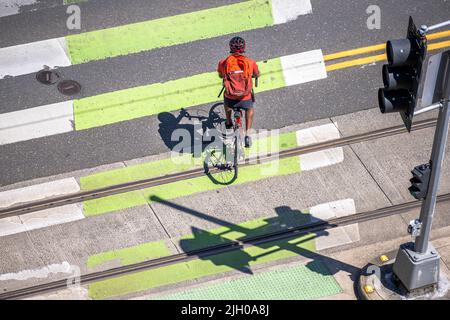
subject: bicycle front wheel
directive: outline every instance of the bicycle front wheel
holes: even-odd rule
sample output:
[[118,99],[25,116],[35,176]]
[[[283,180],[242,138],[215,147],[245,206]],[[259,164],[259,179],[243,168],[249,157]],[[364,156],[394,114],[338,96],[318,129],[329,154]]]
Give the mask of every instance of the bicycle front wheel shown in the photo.
[[210,179],[216,184],[223,185],[229,185],[233,183],[236,179],[236,172],[234,166],[234,160],[235,158],[234,153],[235,149],[234,145],[232,145],[235,140],[233,139],[231,143],[227,144],[222,144],[222,146],[209,147],[206,151],[206,155],[204,164],[205,172]]
[[243,153],[242,138],[240,132],[236,132],[235,136],[234,145],[234,152],[233,156],[234,158],[233,160],[235,175],[236,180],[238,176],[239,166],[239,160],[241,157],[241,156]]

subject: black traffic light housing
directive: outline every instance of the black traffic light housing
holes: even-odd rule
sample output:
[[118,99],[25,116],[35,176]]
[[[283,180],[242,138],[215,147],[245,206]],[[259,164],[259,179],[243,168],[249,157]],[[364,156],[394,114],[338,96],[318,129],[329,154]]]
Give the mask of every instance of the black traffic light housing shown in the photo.
[[408,189],[413,197],[418,200],[422,200],[426,197],[430,180],[431,170],[431,164],[425,164],[416,167],[412,172],[413,177],[410,181],[412,186]]
[[391,40],[386,43],[386,51],[388,64],[383,66],[383,72],[382,70],[384,88],[379,89],[378,96],[379,106],[382,113],[388,113],[399,112],[408,131],[411,131],[412,123],[413,118],[418,99],[419,86],[421,81],[422,72],[422,68],[427,52],[427,41],[425,37],[420,34],[414,23],[412,17],[410,17],[407,35],[407,39]]

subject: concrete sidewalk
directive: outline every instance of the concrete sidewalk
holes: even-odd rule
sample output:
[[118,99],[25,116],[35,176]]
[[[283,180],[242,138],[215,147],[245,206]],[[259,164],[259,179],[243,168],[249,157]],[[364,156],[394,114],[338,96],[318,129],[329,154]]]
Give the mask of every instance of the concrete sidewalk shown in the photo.
[[[87,202],[80,208],[61,208],[53,212],[35,213],[6,221],[0,220],[0,243],[0,290],[10,290],[66,277],[73,272],[72,266],[79,267],[81,273],[103,270],[272,231],[300,225],[315,219],[327,219],[377,209],[413,200],[408,191],[410,172],[414,167],[429,160],[433,128],[414,132],[282,160],[275,165],[276,171],[267,173],[268,165],[242,168],[240,180],[229,186],[216,185],[206,177]],[[318,290],[309,289],[299,298],[316,299],[325,297],[352,298],[348,276],[358,272],[358,268],[384,250],[380,238],[387,247],[406,234],[407,223],[419,215],[416,211],[336,229],[328,233],[295,238],[234,253],[125,276],[96,283],[72,292],[64,291],[53,297],[74,297],[99,299],[114,298],[164,297],[171,293],[182,297],[186,290],[216,283],[223,286],[230,278],[239,281],[257,275],[248,286],[253,289],[270,278],[280,283],[294,274],[302,274],[297,283],[316,281]],[[63,191],[51,189],[56,181],[75,181],[82,190],[134,179],[175,172],[189,165],[173,166],[166,154],[17,184],[0,189],[0,207],[20,202],[25,190],[43,190],[40,195],[44,198]],[[373,109],[344,116],[289,127],[280,131],[279,148],[285,148],[338,138],[400,124],[401,120],[395,115],[380,115],[378,110]],[[445,239],[450,220],[443,212],[450,206],[438,205],[434,226]],[[450,192],[450,165],[446,158],[439,194]],[[63,210],[82,212],[69,222],[61,218]],[[286,293],[289,299],[296,293],[294,289]],[[232,287],[222,288],[219,292],[232,291]],[[313,261],[309,268],[303,264]]]

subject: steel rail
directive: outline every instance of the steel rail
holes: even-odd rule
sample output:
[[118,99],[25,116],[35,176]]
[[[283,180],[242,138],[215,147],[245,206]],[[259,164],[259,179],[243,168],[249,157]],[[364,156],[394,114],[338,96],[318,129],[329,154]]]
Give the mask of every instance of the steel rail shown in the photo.
[[[203,176],[205,173],[204,168],[196,168],[194,169],[169,175],[124,183],[96,189],[83,191],[67,195],[54,197],[36,201],[24,203],[0,209],[0,219],[15,216],[21,215],[37,211],[61,206],[105,197],[132,191],[171,183]],[[275,154],[270,154],[244,160],[240,167],[250,166],[276,160],[324,150],[359,143],[391,136],[408,132],[403,126],[396,126],[366,133],[340,138],[306,146],[303,146],[281,151]],[[416,122],[412,130],[422,130],[436,125],[436,119],[429,119]],[[212,174],[220,172],[220,169],[214,168],[208,172]]]
[[[408,211],[413,209],[420,208],[422,201],[413,201],[401,204],[343,217],[336,218],[325,221],[319,220],[315,222],[308,224],[262,235],[242,238],[238,241],[230,241],[229,243],[207,247],[205,248],[155,259],[102,271],[81,275],[79,279],[69,278],[59,280],[26,288],[0,293],[0,300],[11,299],[17,299],[53,291],[64,289],[76,279],[81,286],[87,284],[115,277],[158,268],[178,263],[187,262],[194,259],[201,258],[241,249],[247,247],[265,243],[279,241],[285,239],[308,234],[351,224],[359,223],[382,218]],[[450,201],[450,194],[445,194],[438,197],[437,201],[440,203]]]

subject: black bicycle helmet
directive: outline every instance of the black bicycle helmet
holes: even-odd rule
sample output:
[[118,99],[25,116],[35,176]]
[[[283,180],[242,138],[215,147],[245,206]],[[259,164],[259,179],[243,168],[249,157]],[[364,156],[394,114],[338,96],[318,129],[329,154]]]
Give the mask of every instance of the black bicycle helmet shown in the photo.
[[238,36],[231,38],[229,45],[230,47],[230,53],[245,53],[245,50],[246,44],[244,39]]

